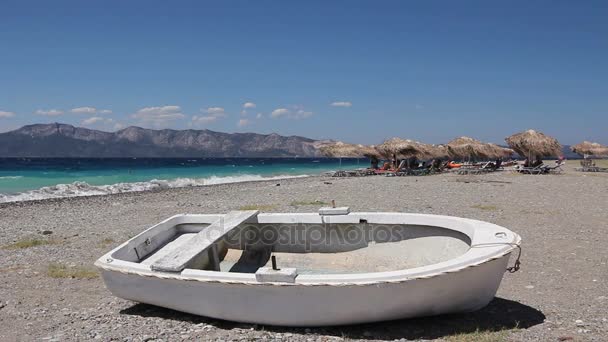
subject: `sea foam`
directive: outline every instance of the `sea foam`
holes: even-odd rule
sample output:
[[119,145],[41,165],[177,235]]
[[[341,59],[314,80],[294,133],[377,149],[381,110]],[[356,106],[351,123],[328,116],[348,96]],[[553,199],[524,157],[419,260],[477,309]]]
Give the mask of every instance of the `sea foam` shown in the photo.
[[68,184],[60,184],[15,194],[0,194],[0,203],[58,198],[88,196],[104,195],[133,192],[137,192],[175,188],[189,187],[253,181],[276,180],[283,179],[307,177],[307,175],[285,175],[266,177],[259,175],[240,175],[238,176],[225,176],[223,177],[213,176],[206,178],[180,178],[168,180],[160,180],[154,179],[150,181],[143,182],[123,183],[96,186],[83,182],[78,181]]

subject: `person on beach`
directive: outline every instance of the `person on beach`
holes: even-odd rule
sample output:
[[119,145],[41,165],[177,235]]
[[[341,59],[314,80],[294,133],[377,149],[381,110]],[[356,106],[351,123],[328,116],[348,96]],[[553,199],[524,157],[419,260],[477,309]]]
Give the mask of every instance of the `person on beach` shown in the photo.
[[378,158],[374,157],[372,157],[371,160],[371,169],[376,170],[379,168],[379,162]]
[[537,167],[543,164],[543,162],[540,156],[537,156],[536,160],[533,162],[531,166],[533,167]]
[[399,164],[397,168],[396,167],[396,171],[399,171],[405,168],[406,166],[406,159],[402,159]]

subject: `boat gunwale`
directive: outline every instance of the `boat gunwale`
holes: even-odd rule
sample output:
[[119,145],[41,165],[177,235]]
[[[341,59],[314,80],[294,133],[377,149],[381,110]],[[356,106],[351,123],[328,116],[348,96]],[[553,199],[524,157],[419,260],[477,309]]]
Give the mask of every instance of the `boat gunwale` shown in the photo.
[[[170,224],[167,229],[183,224],[193,223],[184,221],[195,219],[210,222],[224,216],[220,214],[213,215],[205,214],[182,214],[171,217],[145,230],[104,255],[95,262],[95,266],[105,271],[148,277],[186,281],[264,286],[270,285],[291,286],[333,286],[366,285],[389,283],[399,283],[419,279],[427,279],[464,270],[471,267],[476,267],[491,261],[504,257],[520,246],[521,236],[503,227],[487,222],[451,216],[389,212],[353,212],[347,215],[321,216],[315,213],[260,213],[257,218],[264,223],[281,223],[285,224],[296,223],[325,223],[326,217],[333,223],[359,223],[359,218],[364,217],[374,224],[395,224],[431,226],[460,232],[469,237],[470,241],[469,249],[463,254],[451,259],[429,265],[392,271],[343,274],[300,274],[294,283],[272,282],[258,282],[254,274],[210,271],[194,269],[186,269],[179,273],[152,271],[148,265],[112,258],[113,254],[135,239],[160,226]],[[495,236],[497,232],[504,232],[509,239],[500,242]],[[301,222],[306,218],[319,222]],[[291,218],[297,221],[285,222],[284,218]],[[375,222],[380,218],[385,218],[384,222]],[[397,218],[401,222],[392,222]]]

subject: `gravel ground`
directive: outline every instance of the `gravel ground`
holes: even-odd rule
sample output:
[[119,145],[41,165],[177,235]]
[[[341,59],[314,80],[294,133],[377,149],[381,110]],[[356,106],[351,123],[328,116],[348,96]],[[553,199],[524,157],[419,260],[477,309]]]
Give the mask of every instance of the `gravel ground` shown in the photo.
[[[606,340],[608,335],[608,174],[583,174],[568,170],[563,175],[527,176],[504,172],[486,175],[462,176],[451,174],[422,177],[311,178],[221,185],[95,197],[0,204],[0,265],[0,341],[43,340],[195,340],[206,339],[229,340],[319,340],[328,341],[348,339],[393,340],[432,339],[465,340],[484,338],[523,341]],[[489,221],[509,228],[523,237],[522,270],[513,274],[506,274],[496,299],[487,307],[475,313],[343,327],[298,329],[239,324],[199,317],[115,298],[106,290],[100,278],[89,272],[95,259],[114,246],[165,218],[178,213],[220,213],[246,206],[265,206],[264,211],[289,212],[316,211],[318,205],[291,205],[295,201],[328,201],[333,200],[356,211],[395,211],[453,215]],[[72,278],[53,278],[49,272],[49,264],[68,265],[67,271],[81,270]],[[13,243],[34,239],[51,243],[27,248],[5,248]]]

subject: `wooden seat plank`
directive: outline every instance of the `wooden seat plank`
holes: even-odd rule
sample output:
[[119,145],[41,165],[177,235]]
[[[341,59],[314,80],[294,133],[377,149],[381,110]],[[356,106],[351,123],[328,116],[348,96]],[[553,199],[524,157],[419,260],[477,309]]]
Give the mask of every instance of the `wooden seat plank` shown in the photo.
[[256,210],[250,210],[248,211],[231,211],[222,218],[213,223],[191,238],[178,249],[174,250],[160,258],[150,265],[151,269],[156,271],[175,272],[181,272],[191,261],[207,251],[212,245],[228,233],[244,222],[256,216],[260,212]]

